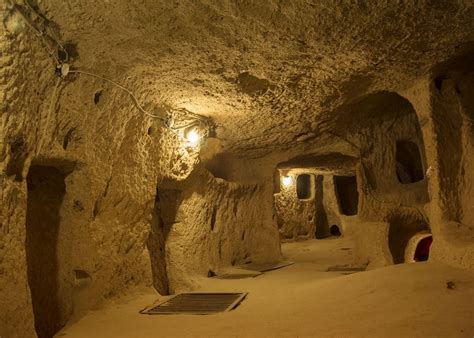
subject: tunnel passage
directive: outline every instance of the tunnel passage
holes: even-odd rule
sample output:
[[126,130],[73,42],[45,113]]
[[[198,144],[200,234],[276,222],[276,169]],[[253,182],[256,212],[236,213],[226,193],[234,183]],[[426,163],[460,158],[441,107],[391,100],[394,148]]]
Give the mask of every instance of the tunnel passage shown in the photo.
[[337,237],[341,236],[341,232],[339,226],[336,225],[332,225],[330,228],[330,234],[335,237]]
[[424,179],[424,174],[422,162],[419,149],[416,143],[409,141],[396,141],[396,169],[397,177],[400,183],[404,184],[408,184],[418,182]]
[[58,293],[60,280],[58,274],[58,235],[60,224],[60,210],[66,190],[64,179],[66,175],[56,168],[49,166],[32,166],[29,171],[27,179],[28,194],[27,199],[26,228],[26,252],[28,281],[31,294],[36,331],[39,338],[50,338],[65,325],[60,321],[64,314],[61,313],[61,300]]
[[[417,234],[425,232],[429,232],[429,226],[421,217],[408,214],[399,214],[391,217],[389,220],[389,228],[388,241],[390,252],[391,252],[394,264],[405,263],[405,255],[410,240]],[[425,255],[427,260],[426,242],[423,243],[424,247],[420,247],[419,256],[418,258],[423,258]],[[429,252],[429,245],[428,247],[428,254]],[[416,251],[414,255],[416,257]]]
[[356,176],[334,176],[334,184],[337,198],[340,210],[342,214],[350,216],[358,214],[358,206],[359,196],[357,188],[357,181]]
[[428,236],[419,241],[416,247],[415,253],[413,259],[413,260],[417,262],[422,261],[427,261],[429,257],[430,249],[433,240],[432,236]]

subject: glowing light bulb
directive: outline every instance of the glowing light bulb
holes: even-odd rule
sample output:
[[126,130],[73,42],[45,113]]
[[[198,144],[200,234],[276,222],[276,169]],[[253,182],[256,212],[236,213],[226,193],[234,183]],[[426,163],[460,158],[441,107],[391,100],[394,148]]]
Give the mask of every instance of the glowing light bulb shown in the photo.
[[285,176],[282,178],[282,182],[283,186],[287,187],[291,185],[293,181],[291,176]]
[[195,146],[200,143],[201,137],[197,130],[196,129],[192,129],[186,133],[186,138],[191,145]]

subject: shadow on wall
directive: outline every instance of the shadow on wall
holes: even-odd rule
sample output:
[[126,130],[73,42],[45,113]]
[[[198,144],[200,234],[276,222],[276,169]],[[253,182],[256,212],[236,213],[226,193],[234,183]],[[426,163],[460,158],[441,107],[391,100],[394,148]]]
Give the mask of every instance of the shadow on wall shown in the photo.
[[230,179],[228,171],[229,171],[229,163],[234,159],[231,155],[227,154],[217,154],[210,159],[203,162],[206,169],[216,178],[220,178],[229,181]]
[[153,213],[152,218],[152,224],[151,229],[147,243],[148,252],[149,251],[154,288],[162,295],[170,295],[170,287],[167,273],[166,256],[166,241],[173,221],[174,221],[177,208],[176,204],[178,195],[181,191],[175,190],[157,189],[156,193]]
[[66,175],[57,168],[49,166],[31,166],[27,179],[28,189],[26,223],[26,250],[28,281],[31,293],[36,332],[39,338],[50,338],[66,324],[66,314],[62,313],[63,309],[59,291],[61,280],[58,274],[59,267],[58,258],[58,235],[61,221],[60,216],[60,210],[66,190],[65,181]]

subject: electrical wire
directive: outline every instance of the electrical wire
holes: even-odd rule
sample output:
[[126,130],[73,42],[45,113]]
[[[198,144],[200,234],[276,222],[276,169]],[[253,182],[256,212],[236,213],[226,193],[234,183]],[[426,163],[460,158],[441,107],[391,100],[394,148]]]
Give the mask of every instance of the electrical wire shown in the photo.
[[[208,117],[202,116],[191,112],[183,108],[179,109],[174,109],[171,113],[172,117],[168,126],[171,129],[177,130],[178,129],[186,129],[195,126],[199,126],[206,131],[206,136],[208,136],[210,127],[210,121]],[[180,119],[176,116],[180,114],[183,116],[182,121],[183,122],[191,120],[191,121],[184,124],[176,124],[176,121]]]
[[[66,77],[69,73],[81,74],[97,78],[107,82],[117,87],[128,94],[138,110],[147,116],[157,119],[162,122],[165,127],[177,136],[176,137],[184,142],[180,142],[182,150],[189,156],[191,156],[188,149],[184,146],[186,139],[176,130],[182,130],[189,127],[199,125],[203,131],[203,136],[209,136],[210,128],[209,118],[191,112],[183,108],[175,110],[176,113],[181,113],[188,119],[194,119],[192,122],[174,127],[176,120],[173,114],[171,119],[166,118],[151,113],[144,109],[134,94],[128,89],[119,83],[106,77],[91,72],[74,69],[69,71],[69,66],[66,62],[69,60],[69,54],[61,42],[52,34],[48,34],[46,31],[50,25],[50,21],[41,14],[30,4],[28,0],[25,1],[29,8],[36,16],[42,20],[42,23],[45,28],[41,30],[35,26],[33,19],[25,13],[21,6],[11,0],[7,0],[14,10],[18,12],[26,24],[41,41],[44,48],[54,60],[56,64],[56,70],[60,70],[58,78],[53,90],[45,127],[47,131],[54,107],[56,106],[55,101],[57,90],[62,79]],[[61,61],[50,44],[51,41],[56,44],[59,49],[65,53],[65,59]],[[44,141],[44,135],[38,148],[38,153],[40,152]],[[68,68],[62,68],[66,65]],[[60,72],[66,69],[64,73]],[[48,43],[47,39],[51,40]]]
[[[125,87],[117,82],[108,78],[90,72],[79,70],[69,70],[69,74],[70,73],[82,74],[90,76],[103,80],[112,84],[128,94],[131,98],[134,104],[140,111],[146,115],[151,117],[156,118],[162,122],[178,139],[185,142],[180,142],[182,150],[189,156],[190,156],[188,149],[183,145],[187,140],[175,130],[186,128],[181,126],[177,128],[171,128],[169,121],[161,116],[152,114],[145,110],[139,103],[137,99],[133,93]],[[203,128],[204,134],[203,136],[208,136],[209,132],[209,128],[204,122],[204,118],[200,116],[200,119],[193,122],[189,125],[199,125]],[[197,114],[191,113],[193,115]]]
[[[61,62],[57,56],[55,51],[51,49],[51,48],[46,40],[45,36],[51,40],[58,45],[61,50],[66,53],[66,61],[68,58],[68,54],[66,50],[59,41],[55,38],[47,34],[39,29],[32,23],[32,19],[27,16],[23,11],[19,5],[13,2],[9,1],[11,5],[19,14],[23,19],[25,23],[29,28],[33,30],[34,34],[40,39],[43,46],[48,53],[54,60],[57,66],[59,66],[64,62]],[[43,17],[39,13],[35,11],[31,5],[27,2],[29,6],[32,10],[38,17]]]
[[143,108],[139,103],[137,99],[133,93],[125,87],[120,84],[117,82],[110,79],[90,72],[79,70],[69,70],[69,73],[73,73],[82,74],[94,77],[110,83],[114,85],[120,89],[128,94],[131,98],[136,107],[143,113],[148,116],[159,119],[159,120],[165,124],[167,124],[167,119],[166,119],[161,116],[155,115],[150,113]]
[[[95,74],[94,73],[80,70],[69,70],[68,73],[73,73],[82,74],[94,77],[110,83],[119,88],[130,96],[137,109],[147,116],[159,119],[165,126],[172,130],[176,130],[190,127],[190,126],[199,124],[205,131],[207,136],[209,132],[209,126],[208,119],[202,116],[183,109],[177,110],[179,112],[184,112],[184,116],[192,116],[195,120],[187,124],[174,127],[174,119],[170,121],[164,117],[153,114],[146,111],[132,92],[122,85],[117,82],[103,76]],[[46,50],[54,60],[58,68],[61,68],[65,62],[69,59],[68,53],[60,41],[53,36],[46,34],[45,30],[40,30],[32,23],[32,19],[25,14],[21,8],[21,6],[10,0],[8,0],[14,9],[20,14],[27,26],[31,28],[35,34],[41,41]],[[59,60],[54,50],[51,49],[45,37],[49,38],[51,40],[64,52],[66,56],[65,60]],[[33,13],[42,20],[45,27],[48,26],[49,21],[32,6],[28,0],[24,1]],[[178,136],[182,138],[178,133],[174,132]]]
[[[29,0],[25,0],[25,2],[33,13],[35,13],[42,21],[45,27],[47,27],[50,25],[51,21],[50,21],[43,15],[36,10],[31,4]],[[66,55],[66,59],[62,62],[67,62],[69,59],[69,55],[66,49],[62,44],[53,34],[50,35],[46,35],[52,40],[53,40]]]

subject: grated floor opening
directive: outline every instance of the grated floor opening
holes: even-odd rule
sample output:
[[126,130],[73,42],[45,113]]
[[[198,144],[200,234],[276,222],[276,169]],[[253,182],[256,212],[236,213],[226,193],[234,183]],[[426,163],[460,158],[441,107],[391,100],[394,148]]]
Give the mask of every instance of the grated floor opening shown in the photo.
[[168,299],[155,304],[141,311],[140,313],[145,314],[212,314],[229,311],[238,306],[242,300],[246,297],[247,293],[180,293]]
[[214,278],[219,279],[240,279],[253,278],[258,276],[262,274],[261,273],[257,274],[234,274],[228,273],[230,274],[225,274],[214,277]]

